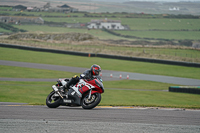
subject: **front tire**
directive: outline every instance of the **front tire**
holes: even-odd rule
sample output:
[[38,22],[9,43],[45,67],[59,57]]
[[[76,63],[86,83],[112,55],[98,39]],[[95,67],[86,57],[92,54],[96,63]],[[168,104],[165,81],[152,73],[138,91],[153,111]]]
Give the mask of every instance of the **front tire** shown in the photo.
[[92,109],[98,105],[100,103],[101,99],[101,94],[97,93],[95,93],[91,95],[91,99],[88,99],[88,95],[87,95],[84,97],[83,98],[81,101],[81,105],[83,109]]
[[59,97],[54,97],[55,91],[53,91],[47,96],[46,101],[46,105],[50,108],[56,108],[60,106],[61,98]]

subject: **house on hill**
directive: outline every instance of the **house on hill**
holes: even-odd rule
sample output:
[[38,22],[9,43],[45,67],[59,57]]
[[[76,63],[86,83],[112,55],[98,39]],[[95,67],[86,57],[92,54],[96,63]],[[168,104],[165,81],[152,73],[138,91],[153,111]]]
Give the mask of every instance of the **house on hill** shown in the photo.
[[35,8],[31,7],[27,7],[27,11],[29,11],[29,12],[33,10]]
[[28,7],[21,5],[14,6],[13,9],[15,11],[23,11],[25,10],[35,12],[47,11],[50,12],[61,12],[65,13],[78,11],[78,9],[71,7],[66,4],[62,5],[63,6],[52,7],[50,4],[50,2],[48,2],[42,7],[32,7],[30,6]]
[[110,20],[104,19],[106,20],[91,20],[91,22],[89,22],[87,27],[90,29],[100,29],[104,28],[109,29],[119,30],[123,30],[126,29],[122,24],[121,26],[121,21],[119,20]]
[[13,6],[13,10],[16,11],[22,11],[27,9],[27,7],[22,5],[16,5],[18,6]]
[[37,12],[41,11],[56,12],[61,12],[66,13],[71,12],[78,11],[78,9],[73,8],[67,5],[66,4],[61,6],[53,7],[49,4],[51,3],[49,2],[42,7],[41,8],[35,7],[34,8],[32,11],[37,11]]
[[61,6],[57,6],[60,8],[72,8],[66,4],[65,4]]
[[59,10],[62,10],[64,12],[73,12],[78,11],[78,9],[68,6],[70,5],[65,4],[61,6],[57,6]]

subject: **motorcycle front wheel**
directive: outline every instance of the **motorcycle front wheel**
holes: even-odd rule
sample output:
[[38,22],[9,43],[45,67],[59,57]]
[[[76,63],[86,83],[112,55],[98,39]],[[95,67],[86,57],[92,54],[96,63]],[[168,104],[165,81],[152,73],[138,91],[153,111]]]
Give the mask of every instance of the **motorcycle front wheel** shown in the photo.
[[84,97],[83,98],[81,101],[81,105],[83,109],[92,109],[98,105],[100,103],[101,99],[101,94],[97,93],[93,93],[95,94],[92,94],[90,99],[88,99],[88,95],[87,95]]
[[55,92],[53,91],[47,96],[46,101],[46,105],[50,108],[58,108],[56,107],[60,106],[61,97],[60,99],[60,97],[56,97],[54,96]]

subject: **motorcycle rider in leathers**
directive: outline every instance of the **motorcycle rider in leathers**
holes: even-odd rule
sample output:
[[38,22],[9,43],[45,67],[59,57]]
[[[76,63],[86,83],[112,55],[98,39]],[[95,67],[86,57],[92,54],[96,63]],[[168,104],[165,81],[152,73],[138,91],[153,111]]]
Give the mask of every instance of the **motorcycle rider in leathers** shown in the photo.
[[[80,79],[92,80],[93,79],[96,77],[99,77],[99,75],[101,71],[101,67],[98,65],[95,64],[91,66],[91,68],[83,72],[84,73],[80,75]],[[70,89],[70,86],[74,85],[79,82],[79,77],[76,75],[72,77],[67,83],[68,84],[65,84],[64,88],[68,90]]]

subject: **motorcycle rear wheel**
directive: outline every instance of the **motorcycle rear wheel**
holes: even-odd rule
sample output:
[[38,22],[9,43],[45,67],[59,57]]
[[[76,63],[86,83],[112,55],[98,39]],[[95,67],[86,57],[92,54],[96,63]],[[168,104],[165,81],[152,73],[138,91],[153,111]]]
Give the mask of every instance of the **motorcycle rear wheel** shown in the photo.
[[47,96],[46,101],[46,105],[50,108],[56,108],[60,106],[60,104],[61,98],[59,97],[54,98],[53,95],[54,97],[55,91],[53,91]]
[[101,94],[97,93],[95,93],[91,95],[91,99],[88,99],[88,95],[85,96],[81,101],[81,105],[83,109],[92,109],[98,105],[100,103],[101,99]]

